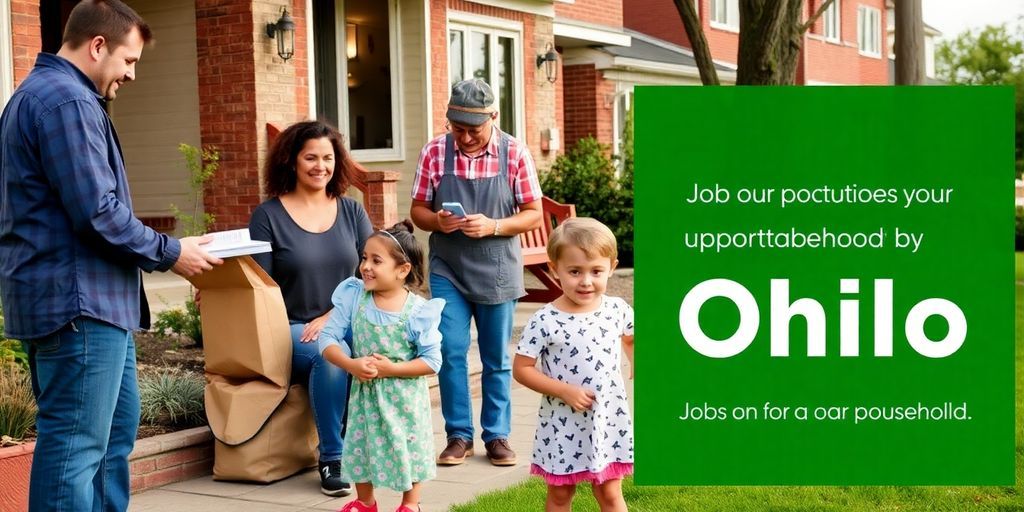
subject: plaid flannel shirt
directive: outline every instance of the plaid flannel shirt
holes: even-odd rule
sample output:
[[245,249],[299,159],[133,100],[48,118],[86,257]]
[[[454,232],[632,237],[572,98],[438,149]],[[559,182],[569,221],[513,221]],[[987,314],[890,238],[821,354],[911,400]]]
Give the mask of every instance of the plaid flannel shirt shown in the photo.
[[[509,167],[508,171],[509,183],[518,204],[522,205],[541,198],[542,194],[533,158],[526,146],[515,138],[510,138],[508,161]],[[417,166],[411,194],[414,200],[430,202],[444,172],[445,141],[446,133],[428,142],[421,152]],[[488,144],[477,156],[471,158],[456,147],[455,154],[455,163],[453,171],[456,177],[463,179],[476,179],[492,177],[499,174],[498,163],[498,134],[496,129],[492,127],[492,135]]]
[[0,296],[4,307],[6,336],[25,340],[52,334],[78,316],[87,316],[126,329],[138,329],[140,322],[140,268],[147,271],[170,269],[180,254],[180,242],[145,226],[133,214],[120,144],[93,81],[67,60],[51,54],[40,54],[30,75],[12,95],[0,119]]

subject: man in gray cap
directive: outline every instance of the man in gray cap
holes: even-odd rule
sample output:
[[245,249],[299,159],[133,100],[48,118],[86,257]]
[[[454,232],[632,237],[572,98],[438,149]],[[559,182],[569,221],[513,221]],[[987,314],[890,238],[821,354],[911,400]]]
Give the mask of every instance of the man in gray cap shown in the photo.
[[470,320],[475,318],[482,366],[482,407],[480,421],[487,456],[494,466],[514,465],[517,457],[509,445],[511,360],[508,349],[516,300],[525,294],[519,234],[541,226],[541,192],[533,159],[525,145],[499,130],[495,123],[498,116],[491,87],[480,79],[469,79],[453,85],[447,115],[449,132],[429,141],[421,152],[414,181],[410,214],[417,227],[430,232],[430,286],[433,297],[446,299],[440,326],[442,337],[442,365],[439,375],[442,408],[448,443],[436,461],[442,465],[457,465],[473,454],[474,432],[468,376],[467,354],[470,342]]

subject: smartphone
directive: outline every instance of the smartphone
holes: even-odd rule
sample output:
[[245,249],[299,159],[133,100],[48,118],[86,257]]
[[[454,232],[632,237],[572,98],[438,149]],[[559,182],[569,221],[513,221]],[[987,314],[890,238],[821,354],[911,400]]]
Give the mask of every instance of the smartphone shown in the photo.
[[442,202],[442,209],[449,212],[453,215],[457,217],[466,217],[467,213],[460,202]]

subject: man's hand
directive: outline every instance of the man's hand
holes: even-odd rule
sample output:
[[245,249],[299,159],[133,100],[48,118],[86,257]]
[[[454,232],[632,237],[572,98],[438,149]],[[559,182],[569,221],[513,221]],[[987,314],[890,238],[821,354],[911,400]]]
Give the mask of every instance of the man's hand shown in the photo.
[[591,391],[580,386],[568,385],[560,398],[576,412],[581,412],[590,408],[593,404],[596,395]]
[[495,221],[482,214],[472,214],[466,216],[464,224],[461,227],[462,232],[467,236],[471,238],[481,238],[493,235],[495,228]]
[[199,237],[187,237],[180,239],[181,248],[181,252],[178,259],[175,263],[171,270],[175,273],[184,277],[190,277],[212,269],[214,265],[221,265],[223,261],[207,253],[200,245],[211,242],[213,237],[209,235]]
[[459,217],[452,214],[452,213],[445,210],[440,210],[436,212],[438,224],[442,233],[451,233],[463,227],[468,217]]

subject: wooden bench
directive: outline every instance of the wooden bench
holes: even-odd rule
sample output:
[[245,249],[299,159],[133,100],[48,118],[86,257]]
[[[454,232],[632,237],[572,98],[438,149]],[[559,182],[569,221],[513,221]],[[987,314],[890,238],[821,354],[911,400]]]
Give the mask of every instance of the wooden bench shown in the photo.
[[548,266],[547,244],[551,231],[558,225],[568,219],[576,216],[575,205],[559,203],[547,197],[542,197],[542,227],[520,235],[524,268],[532,273],[542,284],[544,288],[526,288],[527,295],[520,300],[524,302],[551,302],[558,298],[562,292],[558,283]]

